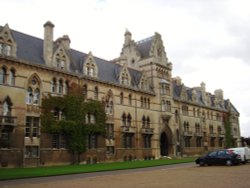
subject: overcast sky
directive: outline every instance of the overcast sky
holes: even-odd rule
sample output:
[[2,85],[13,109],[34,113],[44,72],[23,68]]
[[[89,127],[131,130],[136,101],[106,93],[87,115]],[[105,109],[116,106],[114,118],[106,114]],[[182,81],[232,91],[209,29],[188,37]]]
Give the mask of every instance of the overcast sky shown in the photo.
[[173,64],[173,76],[180,76],[184,84],[189,87],[199,86],[202,81],[206,84],[207,91],[212,93],[217,89],[223,89],[225,99],[230,99],[240,113],[241,136],[250,137],[250,60],[250,1],[246,0],[69,0],[1,0],[1,10],[0,25],[9,24],[10,28],[39,38],[43,38],[43,24],[49,20],[55,25],[54,32],[54,40],[65,34],[69,35],[71,42],[71,48],[87,53],[92,50],[93,55],[109,60],[116,58],[120,54],[124,39],[124,35],[126,28],[132,33],[132,38],[136,41],[152,36],[155,32],[159,32],[162,36],[168,58]]

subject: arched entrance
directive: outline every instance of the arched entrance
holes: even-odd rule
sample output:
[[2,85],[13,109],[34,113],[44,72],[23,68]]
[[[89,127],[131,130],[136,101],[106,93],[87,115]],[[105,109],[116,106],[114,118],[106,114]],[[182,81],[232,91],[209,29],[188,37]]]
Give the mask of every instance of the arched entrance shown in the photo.
[[168,147],[169,143],[168,142],[168,138],[165,132],[163,132],[160,137],[160,152],[161,156],[168,156]]

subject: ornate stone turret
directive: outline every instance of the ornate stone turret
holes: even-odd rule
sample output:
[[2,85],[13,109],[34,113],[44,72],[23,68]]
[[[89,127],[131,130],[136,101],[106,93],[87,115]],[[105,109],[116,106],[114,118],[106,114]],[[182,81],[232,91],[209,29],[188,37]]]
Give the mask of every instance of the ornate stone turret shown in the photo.
[[48,21],[44,24],[44,36],[43,55],[45,62],[48,66],[52,66],[52,62],[53,48],[53,32],[54,24],[52,22]]
[[200,86],[201,90],[202,98],[203,102],[207,105],[206,91],[206,85],[203,81],[200,85],[201,87]]
[[125,38],[124,43],[125,47],[126,45],[130,45],[128,44],[130,43],[132,39],[132,35],[130,31],[129,32],[127,28],[126,31],[124,35]]

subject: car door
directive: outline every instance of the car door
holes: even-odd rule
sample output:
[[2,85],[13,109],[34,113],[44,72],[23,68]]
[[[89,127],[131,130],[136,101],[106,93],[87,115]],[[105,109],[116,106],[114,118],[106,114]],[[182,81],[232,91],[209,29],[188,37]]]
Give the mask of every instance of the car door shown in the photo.
[[226,163],[227,158],[227,154],[226,150],[219,150],[217,153],[217,164],[221,164],[221,165]]
[[217,151],[212,151],[214,152],[209,153],[207,157],[206,163],[209,165],[216,164],[217,160]]

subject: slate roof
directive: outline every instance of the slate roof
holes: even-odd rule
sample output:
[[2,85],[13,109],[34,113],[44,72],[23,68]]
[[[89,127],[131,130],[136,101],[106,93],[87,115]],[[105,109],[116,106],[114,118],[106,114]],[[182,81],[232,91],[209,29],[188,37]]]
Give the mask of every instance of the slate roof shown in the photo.
[[[46,64],[43,58],[43,40],[23,33],[11,29],[11,32],[17,45],[17,55],[16,53],[17,58],[31,63],[43,65],[45,66]],[[122,67],[118,64],[96,57],[94,57],[96,63],[98,67],[98,79],[110,83],[119,84],[119,74]],[[83,65],[86,58],[87,54],[70,48],[69,52],[69,56],[71,64],[70,65],[70,70],[72,73],[76,73],[83,74]],[[128,68],[131,78],[131,86],[137,89],[142,75],[142,72],[132,69]],[[146,48],[143,48],[143,45],[139,45],[144,49],[146,50]],[[0,26],[1,31],[3,27]],[[143,52],[144,54],[147,52]]]
[[153,36],[148,38],[147,38],[140,41],[138,41],[136,42],[137,48],[140,53],[142,58],[145,58],[149,57],[149,53],[152,45],[153,39],[154,37]]
[[[187,97],[186,102],[193,102],[201,106],[206,106],[214,108],[217,108],[224,111],[229,110],[229,100],[224,100],[223,103],[225,104],[219,104],[218,107],[215,107],[215,102],[214,104],[215,99],[215,95],[209,94],[211,93],[206,93],[209,98],[210,102],[210,106],[207,105],[202,97],[202,93],[200,89],[196,88],[191,88],[187,87],[183,84],[179,85],[177,85],[175,81],[172,82],[173,90],[173,98],[177,100],[185,100],[181,98],[182,89],[185,94],[186,92]],[[230,101],[231,111],[232,112],[239,113],[232,103]],[[196,102],[192,101],[192,93],[194,89],[196,92]]]

